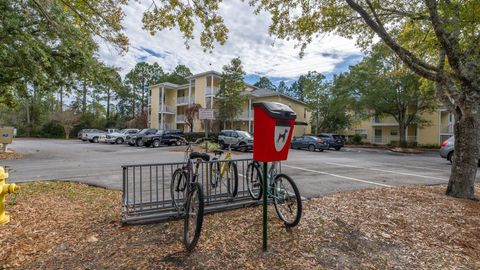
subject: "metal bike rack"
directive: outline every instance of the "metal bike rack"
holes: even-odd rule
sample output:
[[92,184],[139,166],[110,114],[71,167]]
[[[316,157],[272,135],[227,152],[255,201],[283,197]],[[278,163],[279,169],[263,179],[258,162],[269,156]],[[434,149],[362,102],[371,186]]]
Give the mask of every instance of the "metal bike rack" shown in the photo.
[[[186,163],[160,163],[154,164],[122,165],[123,175],[122,218],[123,224],[143,223],[154,222],[174,219],[182,217],[183,213],[173,208],[172,203],[170,190],[172,175],[177,168],[181,168]],[[246,180],[246,171],[248,165],[253,159],[237,159],[228,161],[217,161],[201,162],[199,168],[197,181],[202,185],[205,205],[205,213],[210,213],[245,207],[258,204],[258,201],[252,200],[248,192]],[[238,190],[237,195],[233,198],[229,195],[226,187],[222,185],[213,188],[210,183],[210,167],[222,162],[232,162],[237,165],[238,177]]]

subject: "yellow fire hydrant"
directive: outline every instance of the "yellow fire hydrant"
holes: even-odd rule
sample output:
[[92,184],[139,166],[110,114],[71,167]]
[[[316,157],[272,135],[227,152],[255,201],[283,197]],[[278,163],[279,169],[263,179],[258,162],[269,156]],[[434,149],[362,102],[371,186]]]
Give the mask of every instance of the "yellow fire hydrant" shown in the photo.
[[18,186],[12,183],[13,184],[6,184],[6,180],[8,179],[9,175],[5,171],[4,167],[0,167],[0,225],[6,224],[10,222],[10,218],[9,216],[5,214],[5,196],[12,193],[16,192],[19,188]]

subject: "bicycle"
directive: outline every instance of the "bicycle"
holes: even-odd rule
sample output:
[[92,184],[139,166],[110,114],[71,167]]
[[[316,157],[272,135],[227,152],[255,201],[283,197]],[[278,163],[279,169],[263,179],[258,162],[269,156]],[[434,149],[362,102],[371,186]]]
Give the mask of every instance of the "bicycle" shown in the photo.
[[187,147],[185,154],[186,165],[183,166],[175,170],[172,176],[171,191],[172,204],[177,211],[184,211],[185,218],[184,221],[184,245],[187,251],[192,251],[198,242],[203,224],[204,206],[204,197],[201,185],[197,182],[199,165],[201,161],[209,161],[210,157],[208,154],[196,152],[192,152],[191,144],[187,143]]
[[225,183],[222,180],[226,179],[226,188],[228,193],[232,198],[236,196],[238,189],[238,171],[236,163],[232,162],[232,153],[229,147],[229,151],[226,153],[224,158],[221,161],[220,158],[225,152],[221,150],[213,150],[215,157],[212,158],[212,161],[217,161],[219,162],[212,163],[210,169],[210,183],[212,188],[217,188],[219,184]]
[[[302,213],[302,205],[300,193],[294,181],[287,174],[277,174],[277,163],[273,162],[268,172],[269,188],[267,191],[267,198],[272,198],[275,208],[277,214],[287,227],[295,227],[300,221]],[[263,195],[263,176],[260,163],[256,161],[254,161],[248,164],[246,176],[247,186],[250,196],[255,200],[260,200]]]

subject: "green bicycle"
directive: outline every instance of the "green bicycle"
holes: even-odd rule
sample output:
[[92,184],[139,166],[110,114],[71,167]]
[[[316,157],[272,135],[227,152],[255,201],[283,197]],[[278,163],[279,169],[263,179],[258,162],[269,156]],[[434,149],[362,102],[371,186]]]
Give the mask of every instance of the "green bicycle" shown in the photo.
[[[267,192],[267,198],[272,198],[275,208],[277,214],[287,227],[295,227],[300,221],[302,213],[302,205],[300,193],[295,183],[288,175],[280,173],[279,175],[277,172],[277,163],[273,162],[268,171],[268,179],[270,179]],[[253,160],[247,167],[246,180],[249,193],[253,200],[260,200],[263,195],[263,180],[261,167],[259,162]]]

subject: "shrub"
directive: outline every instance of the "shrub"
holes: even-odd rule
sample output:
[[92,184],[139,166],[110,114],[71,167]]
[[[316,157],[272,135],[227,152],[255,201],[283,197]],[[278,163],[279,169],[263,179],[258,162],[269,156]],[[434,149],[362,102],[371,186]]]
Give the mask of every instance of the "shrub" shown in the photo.
[[[192,132],[188,133],[185,133],[185,138],[187,141],[194,142],[200,139],[205,139],[205,132]],[[216,142],[218,139],[218,133],[209,133],[208,136],[208,140],[210,140]]]
[[206,152],[213,152],[215,150],[219,149],[219,145],[216,143],[211,141],[207,141],[207,140],[203,142],[200,145],[201,148],[206,149]]
[[50,121],[43,125],[41,129],[38,134],[39,137],[50,138],[64,138],[65,136],[64,130],[63,127],[56,122],[54,121]]
[[440,147],[440,145],[435,143],[433,144],[423,144],[419,145],[419,147],[429,149],[439,149]]
[[362,138],[360,134],[354,134],[351,138],[352,143],[357,145],[360,144],[361,144],[362,140]]

